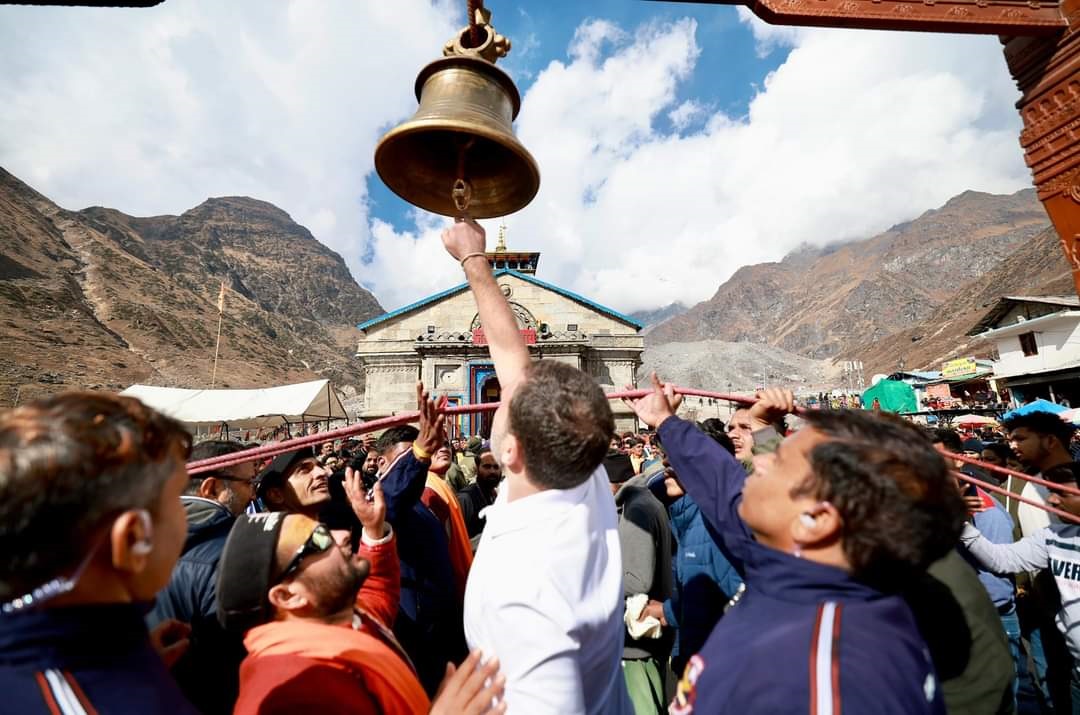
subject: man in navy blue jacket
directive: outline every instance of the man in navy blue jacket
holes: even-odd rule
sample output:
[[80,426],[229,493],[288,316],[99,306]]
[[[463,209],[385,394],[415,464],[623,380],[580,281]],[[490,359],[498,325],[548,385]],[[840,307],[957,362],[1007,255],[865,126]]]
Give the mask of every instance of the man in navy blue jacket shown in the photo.
[[[680,400],[653,375],[653,393],[630,404],[641,419],[656,428],[682,484],[700,508],[713,534],[745,581],[745,593],[718,623],[701,651],[689,660],[670,709],[672,713],[859,713],[890,714],[941,713],[945,710],[930,658],[907,604],[893,592],[956,544],[965,510],[942,459],[918,429],[902,420],[856,411],[819,411],[804,415],[807,425],[772,453],[755,456],[750,477],[730,454],[690,423],[674,416]],[[751,411],[756,431],[765,430],[777,416],[795,410],[789,391],[766,390]]]
[[[97,393],[66,393],[0,413],[0,693],[0,712],[39,715],[70,713],[187,715],[197,712],[184,697],[152,645],[143,617],[156,592],[166,585],[186,538],[185,512],[179,498],[189,481],[185,467],[191,438],[179,423],[160,415],[133,398]],[[181,640],[173,655],[180,655],[187,641]]]
[[446,664],[451,661],[458,663],[467,655],[463,626],[462,603],[457,594],[450,558],[446,531],[434,514],[421,502],[432,455],[446,439],[442,431],[443,415],[435,415],[435,403],[428,398],[418,382],[417,391],[421,414],[420,429],[409,426],[389,429],[379,437],[374,448],[379,455],[382,488],[387,509],[387,520],[395,529],[401,572],[401,591],[398,617],[394,624],[394,633],[414,663],[420,680],[429,696],[434,694],[445,673]]

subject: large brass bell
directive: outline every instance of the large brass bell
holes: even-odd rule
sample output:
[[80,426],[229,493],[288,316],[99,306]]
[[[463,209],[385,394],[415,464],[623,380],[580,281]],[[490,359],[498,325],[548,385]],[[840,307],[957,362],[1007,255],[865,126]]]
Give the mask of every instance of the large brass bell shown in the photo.
[[[383,135],[375,151],[375,168],[386,185],[409,203],[432,212],[448,216],[468,215],[474,218],[496,217],[512,213],[526,206],[538,191],[540,178],[536,161],[512,133],[512,122],[520,108],[520,95],[509,76],[494,65],[494,59],[508,51],[509,42],[485,23],[476,28],[467,27],[443,50],[448,56],[430,63],[420,71],[414,87],[420,105],[414,117]],[[480,29],[483,40],[471,47],[470,30]]]

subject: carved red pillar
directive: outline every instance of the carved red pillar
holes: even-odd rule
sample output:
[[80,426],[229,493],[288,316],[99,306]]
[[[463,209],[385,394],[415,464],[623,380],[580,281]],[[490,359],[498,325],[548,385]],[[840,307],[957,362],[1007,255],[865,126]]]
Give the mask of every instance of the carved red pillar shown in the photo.
[[1076,292],[1080,296],[1080,0],[1066,0],[1061,5],[1061,12],[1068,24],[1067,30],[1055,37],[1025,37],[1003,38],[1006,61],[1022,95],[1018,106],[1024,125],[1020,140],[1040,198],[1062,243],[1063,249],[1072,269]]

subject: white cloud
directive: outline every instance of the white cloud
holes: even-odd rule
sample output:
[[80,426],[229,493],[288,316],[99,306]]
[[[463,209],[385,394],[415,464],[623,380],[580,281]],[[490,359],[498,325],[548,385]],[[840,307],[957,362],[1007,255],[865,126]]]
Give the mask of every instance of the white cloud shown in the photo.
[[[690,20],[628,28],[603,19],[582,22],[566,52],[541,70],[525,96],[517,133],[539,162],[543,183],[534,204],[508,219],[510,247],[544,251],[539,276],[624,311],[707,298],[740,265],[779,258],[797,244],[866,236],[934,207],[967,188],[1006,193],[1030,184],[1017,141],[1016,94],[995,38],[806,29],[782,31],[748,20],[760,53],[790,48],[781,66],[765,80],[744,117],[710,114],[708,98],[685,96],[684,85],[698,68],[697,26]],[[134,213],[177,212],[213,195],[246,194],[275,202],[339,252],[388,309],[459,282],[461,272],[443,253],[437,234],[445,220],[417,211],[411,231],[398,230],[368,213],[364,180],[371,176],[373,147],[383,129],[413,112],[412,78],[455,30],[461,7],[418,0],[369,3],[298,1],[288,3],[169,3],[150,11],[0,8],[0,49],[0,80],[0,163],[67,207],[106,204]],[[373,255],[370,265],[359,265],[366,247]]]
[[678,130],[683,130],[702,117],[707,111],[707,107],[695,100],[690,99],[683,102],[669,112],[668,117],[674,127]]
[[140,215],[181,212],[214,195],[250,195],[279,205],[345,258],[360,279],[366,276],[359,262],[369,235],[366,181],[373,168],[373,147],[384,129],[414,112],[413,79],[423,64],[439,56],[444,43],[464,19],[459,1],[396,0],[392,3],[318,0],[203,2],[170,2],[147,10],[14,7],[0,9],[0,164],[68,209],[102,204]]
[[739,20],[750,28],[754,37],[756,53],[759,57],[766,57],[775,49],[794,46],[805,29],[800,27],[780,25],[772,25],[761,20],[747,7],[741,5],[736,7]]

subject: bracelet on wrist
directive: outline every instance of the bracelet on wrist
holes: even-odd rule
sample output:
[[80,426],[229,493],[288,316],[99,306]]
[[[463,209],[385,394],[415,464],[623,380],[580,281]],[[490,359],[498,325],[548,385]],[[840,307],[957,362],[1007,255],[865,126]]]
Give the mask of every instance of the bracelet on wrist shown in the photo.
[[421,461],[426,461],[431,459],[431,455],[414,442],[412,448],[414,456]]
[[473,252],[467,254],[460,259],[459,264],[464,268],[466,261],[470,259],[476,257],[483,257],[486,259],[487,254],[484,252]]

